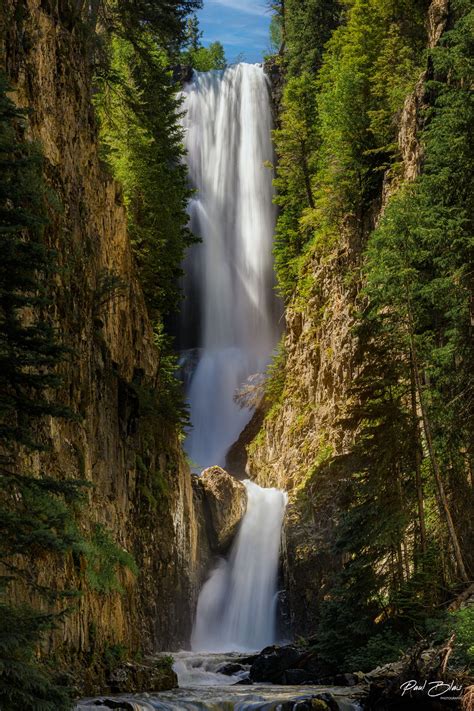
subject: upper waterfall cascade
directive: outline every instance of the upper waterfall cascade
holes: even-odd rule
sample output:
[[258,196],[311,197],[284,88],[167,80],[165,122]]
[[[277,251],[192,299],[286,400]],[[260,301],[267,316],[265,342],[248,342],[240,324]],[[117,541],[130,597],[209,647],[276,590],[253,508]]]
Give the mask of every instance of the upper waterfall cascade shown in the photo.
[[238,64],[221,71],[195,72],[193,80],[184,87],[184,126],[190,181],[196,193],[189,206],[191,230],[203,240],[189,250],[184,267],[184,289],[185,299],[180,322],[180,345],[189,375],[187,382],[187,396],[193,428],[185,446],[193,463],[200,468],[215,464],[224,465],[226,452],[249,420],[251,414],[234,402],[234,393],[248,377],[265,369],[278,338],[278,301],[275,296],[272,262],[272,242],[275,220],[271,171],[264,165],[274,157],[271,140],[272,119],[267,79],[260,65]]

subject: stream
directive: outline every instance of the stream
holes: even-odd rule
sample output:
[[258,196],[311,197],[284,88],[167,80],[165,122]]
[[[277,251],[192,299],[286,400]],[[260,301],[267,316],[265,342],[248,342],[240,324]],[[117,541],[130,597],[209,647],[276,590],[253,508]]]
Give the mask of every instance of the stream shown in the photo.
[[[112,708],[127,711],[284,711],[290,709],[305,709],[304,702],[328,693],[337,704],[340,711],[359,711],[362,707],[357,699],[364,697],[364,688],[360,687],[340,687],[308,686],[281,686],[266,684],[244,685],[237,683],[241,681],[241,675],[227,676],[218,672],[219,667],[227,663],[238,663],[246,659],[246,655],[239,653],[212,653],[180,652],[174,654],[174,668],[178,675],[179,688],[157,694],[150,694],[95,697],[81,701],[76,707],[76,711],[99,711],[98,703],[102,702],[102,708]],[[106,706],[111,702],[117,705]],[[120,706],[120,702],[127,704]]]

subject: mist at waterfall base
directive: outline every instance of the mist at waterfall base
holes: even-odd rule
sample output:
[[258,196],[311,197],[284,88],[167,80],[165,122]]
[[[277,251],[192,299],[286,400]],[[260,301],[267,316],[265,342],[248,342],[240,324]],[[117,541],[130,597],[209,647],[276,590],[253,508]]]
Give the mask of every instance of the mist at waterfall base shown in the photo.
[[272,172],[264,164],[274,158],[271,140],[272,119],[267,78],[259,65],[238,64],[221,71],[194,74],[193,81],[184,87],[183,120],[190,183],[197,192],[189,204],[190,228],[203,241],[190,248],[184,263],[184,299],[178,327],[178,339],[192,426],[184,446],[195,469],[217,464],[224,466],[227,450],[237,440],[252,413],[234,402],[235,391],[252,375],[264,372],[278,340],[280,305],[275,295],[272,253],[272,244],[276,213],[273,203]]

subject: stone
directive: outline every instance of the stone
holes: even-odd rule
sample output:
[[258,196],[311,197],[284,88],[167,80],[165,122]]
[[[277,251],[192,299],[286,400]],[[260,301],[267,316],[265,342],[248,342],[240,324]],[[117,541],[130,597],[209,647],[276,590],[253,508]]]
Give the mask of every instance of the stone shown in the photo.
[[[126,656],[150,649],[181,648],[189,638],[199,585],[196,535],[198,524],[194,514],[190,475],[176,426],[162,418],[152,418],[142,412],[137,392],[155,398],[161,385],[161,355],[154,343],[153,325],[148,315],[131,246],[122,191],[101,162],[96,120],[91,101],[93,91],[87,33],[71,30],[71,3],[27,1],[21,3],[21,22],[17,17],[17,0],[1,0],[0,15],[12,19],[2,40],[2,55],[10,57],[7,72],[15,90],[15,99],[29,114],[28,138],[41,145],[48,183],[54,183],[55,199],[60,206],[43,237],[56,254],[60,269],[51,286],[51,316],[71,354],[61,368],[63,404],[78,415],[77,420],[47,417],[36,425],[45,449],[15,463],[37,476],[44,471],[54,478],[88,480],[87,502],[77,526],[88,535],[90,525],[100,524],[121,549],[132,551],[140,573],[139,582],[127,568],[118,571],[117,589],[107,594],[81,584],[81,600],[42,641],[41,657],[58,659],[56,667],[72,672],[79,695],[92,696],[106,689],[103,659],[112,646],[122,648]],[[73,564],[51,555],[46,563],[31,568],[37,584],[61,590],[77,587],[77,572]],[[112,276],[127,287],[110,293],[105,287]],[[12,594],[12,602],[22,605],[26,594],[19,585]]]
[[292,645],[287,645],[282,647],[274,646],[265,648],[255,660],[252,665],[250,671],[250,678],[254,681],[265,681],[275,683],[282,683],[283,673],[294,666],[300,658],[300,653],[297,648]]
[[166,659],[157,659],[146,663],[140,664],[132,662],[123,664],[116,668],[110,673],[108,681],[109,687],[112,693],[127,693],[158,692],[172,689],[178,687],[178,681],[177,676],[173,669],[170,661]]
[[216,552],[224,553],[228,548],[246,511],[247,501],[247,495],[245,487],[241,482],[236,480],[223,469],[216,465],[204,470],[198,480],[198,485],[203,489],[205,496],[205,504],[208,516],[208,529],[211,548]]
[[339,711],[339,706],[332,695],[328,693],[321,693],[323,694],[314,695],[307,697],[302,697],[284,702],[279,708],[283,711]]
[[189,65],[178,64],[171,67],[170,68],[172,75],[173,82],[182,85],[188,83],[192,80],[193,74],[193,67]]
[[238,672],[245,671],[244,667],[240,663],[225,663],[216,668],[216,673],[220,673],[226,675],[231,676],[238,673]]
[[287,669],[283,674],[282,679],[282,683],[289,685],[299,685],[312,683],[317,684],[313,677],[310,673],[303,669]]

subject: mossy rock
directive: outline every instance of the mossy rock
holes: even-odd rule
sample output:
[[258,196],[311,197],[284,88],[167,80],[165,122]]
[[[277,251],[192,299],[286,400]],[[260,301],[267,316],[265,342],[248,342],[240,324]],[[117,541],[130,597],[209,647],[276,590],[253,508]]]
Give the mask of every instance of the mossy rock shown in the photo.
[[172,667],[173,660],[167,657],[148,661],[144,663],[127,662],[117,667],[110,673],[108,685],[113,693],[130,693],[159,692],[172,689],[178,687],[178,681],[177,676]]

